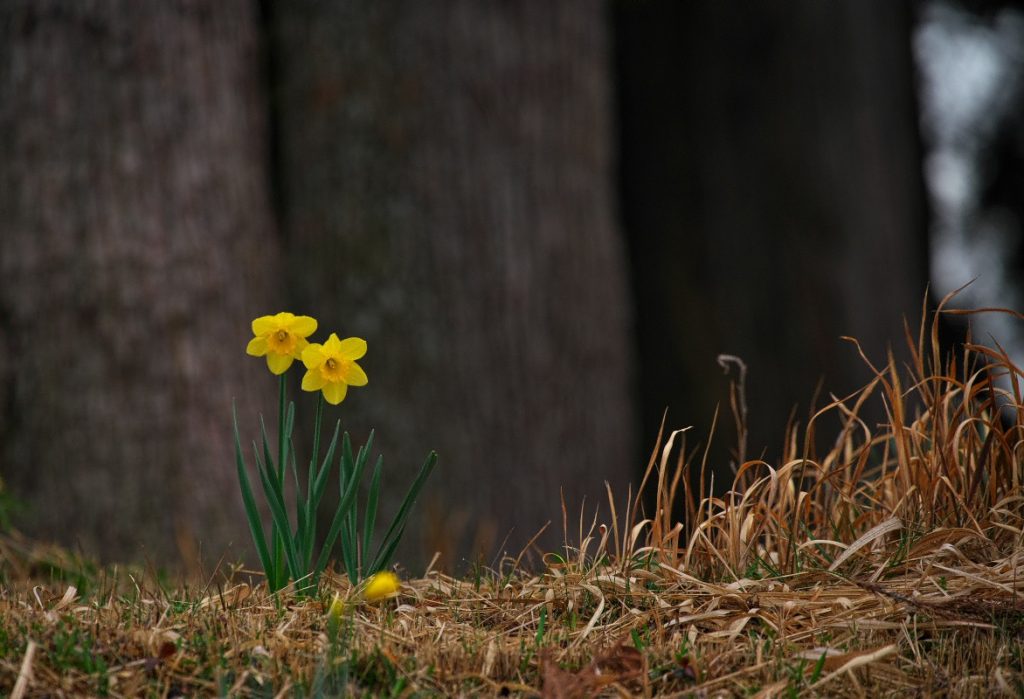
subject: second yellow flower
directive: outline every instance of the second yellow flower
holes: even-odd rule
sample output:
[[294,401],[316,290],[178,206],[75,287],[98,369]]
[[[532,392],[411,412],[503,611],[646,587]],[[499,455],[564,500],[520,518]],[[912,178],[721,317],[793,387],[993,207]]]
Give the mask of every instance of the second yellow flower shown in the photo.
[[365,355],[368,347],[364,339],[352,337],[341,341],[333,332],[324,344],[310,343],[302,352],[302,360],[307,370],[302,382],[302,389],[308,391],[322,391],[325,399],[334,406],[345,400],[348,386],[365,386],[368,382],[366,374],[356,361]]

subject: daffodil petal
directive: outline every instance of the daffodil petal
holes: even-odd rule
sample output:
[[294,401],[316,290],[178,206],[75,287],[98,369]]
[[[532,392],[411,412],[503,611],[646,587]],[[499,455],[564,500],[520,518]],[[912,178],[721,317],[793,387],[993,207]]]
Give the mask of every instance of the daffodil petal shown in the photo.
[[323,394],[326,400],[333,405],[337,405],[344,400],[347,392],[347,385],[343,382],[331,382],[323,386]]
[[310,343],[303,349],[301,358],[307,369],[314,369],[322,365],[326,358],[323,351],[323,346],[317,343]]
[[287,329],[295,335],[303,338],[307,337],[316,331],[318,325],[316,320],[309,316],[297,316],[288,323]]
[[310,343],[306,340],[301,337],[296,337],[296,346],[290,355],[295,359],[302,360],[302,354],[306,347],[308,347]]
[[268,367],[273,374],[279,375],[284,373],[290,367],[294,360],[291,356],[268,353],[267,356],[267,361]]
[[349,366],[345,376],[345,382],[352,386],[365,386],[368,382],[368,378],[362,368],[353,361]]
[[335,333],[331,333],[328,339],[324,342],[323,347],[324,354],[329,356],[333,355],[337,355],[340,349],[341,343],[338,337]]
[[367,342],[361,338],[351,337],[340,342],[339,352],[343,358],[350,360],[357,360],[363,357],[366,353],[367,349]]
[[265,337],[256,337],[249,341],[246,350],[247,354],[254,356],[262,356],[268,353],[267,341]]
[[323,376],[321,372],[317,369],[310,369],[305,374],[302,381],[302,389],[306,391],[317,391],[321,389],[327,384],[327,380]]
[[251,325],[253,334],[257,336],[264,336],[272,332],[277,329],[278,324],[275,316],[263,316],[253,320]]

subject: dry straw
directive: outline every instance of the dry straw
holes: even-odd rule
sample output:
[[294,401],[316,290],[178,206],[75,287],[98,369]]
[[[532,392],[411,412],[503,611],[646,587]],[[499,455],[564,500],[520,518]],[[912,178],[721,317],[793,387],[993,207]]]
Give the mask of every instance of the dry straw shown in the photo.
[[[335,591],[348,596],[350,582],[328,570],[322,598],[273,597],[238,570],[218,574],[205,587],[168,590],[140,572],[86,570],[88,563],[10,535],[1,541],[6,582],[0,600],[0,691],[26,697],[63,695],[402,696],[978,696],[1019,694],[1024,686],[1024,549],[1022,372],[1002,349],[967,343],[947,359],[940,352],[937,315],[909,339],[909,365],[865,360],[872,373],[867,386],[850,396],[832,397],[801,430],[791,428],[784,457],[778,464],[749,459],[738,449],[732,490],[712,495],[708,450],[691,454],[684,447],[687,431],[674,431],[654,449],[641,489],[654,489],[655,510],[645,512],[639,492],[618,512],[611,492],[607,514],[562,518],[576,543],[543,556],[544,566],[527,571],[518,556],[458,577],[432,570],[403,584],[396,600],[346,607],[346,628],[328,635],[328,607]],[[838,417],[841,428],[828,450],[817,452],[817,434]],[[882,401],[888,420],[875,426],[860,417],[870,401]],[[742,370],[732,392],[733,418],[743,434]]]

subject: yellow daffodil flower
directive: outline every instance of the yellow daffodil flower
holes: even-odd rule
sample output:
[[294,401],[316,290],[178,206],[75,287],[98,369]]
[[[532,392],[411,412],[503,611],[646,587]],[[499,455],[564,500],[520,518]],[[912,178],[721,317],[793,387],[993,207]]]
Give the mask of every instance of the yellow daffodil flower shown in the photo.
[[365,340],[353,337],[341,341],[333,332],[324,344],[311,343],[302,351],[302,360],[307,370],[302,382],[302,389],[313,392],[322,390],[324,398],[333,405],[337,405],[345,398],[348,386],[365,386],[368,382],[366,374],[356,361],[365,355],[367,348]]
[[367,583],[363,591],[363,598],[368,602],[375,602],[397,596],[401,586],[400,580],[397,575],[389,571],[385,571],[376,574],[371,577]]
[[317,321],[310,316],[296,316],[291,313],[284,312],[271,316],[262,316],[252,321],[252,331],[255,336],[248,344],[246,351],[250,356],[266,356],[267,366],[274,375],[283,374],[291,365],[295,359],[301,359],[303,350],[310,346],[306,338],[317,330]]

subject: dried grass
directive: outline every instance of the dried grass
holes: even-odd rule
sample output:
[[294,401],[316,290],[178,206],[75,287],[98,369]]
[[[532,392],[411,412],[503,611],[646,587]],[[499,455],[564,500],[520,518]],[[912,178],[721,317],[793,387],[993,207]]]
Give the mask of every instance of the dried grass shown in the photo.
[[[574,546],[544,556],[543,570],[529,572],[518,557],[458,579],[437,570],[405,583],[398,599],[380,606],[354,605],[340,635],[332,640],[325,614],[330,590],[350,590],[342,576],[329,575],[324,599],[304,600],[244,582],[247,571],[222,571],[204,588],[162,586],[151,572],[97,568],[58,549],[42,549],[13,535],[0,540],[5,584],[0,595],[0,690],[17,697],[116,695],[120,696],[541,695],[547,697],[626,696],[981,696],[1024,693],[1024,526],[1022,373],[1002,349],[967,343],[956,358],[941,357],[936,322],[909,336],[910,366],[871,363],[873,378],[860,392],[830,399],[802,430],[791,428],[780,464],[744,459],[743,365],[732,394],[733,416],[741,433],[733,489],[711,496],[708,456],[685,451],[685,430],[672,432],[654,449],[642,487],[656,490],[655,511],[644,513],[639,492],[620,513],[610,492],[608,516],[574,521]],[[819,426],[838,417],[841,429],[831,448],[820,454],[814,449]],[[859,415],[871,400],[882,400],[888,421],[869,426]]]

